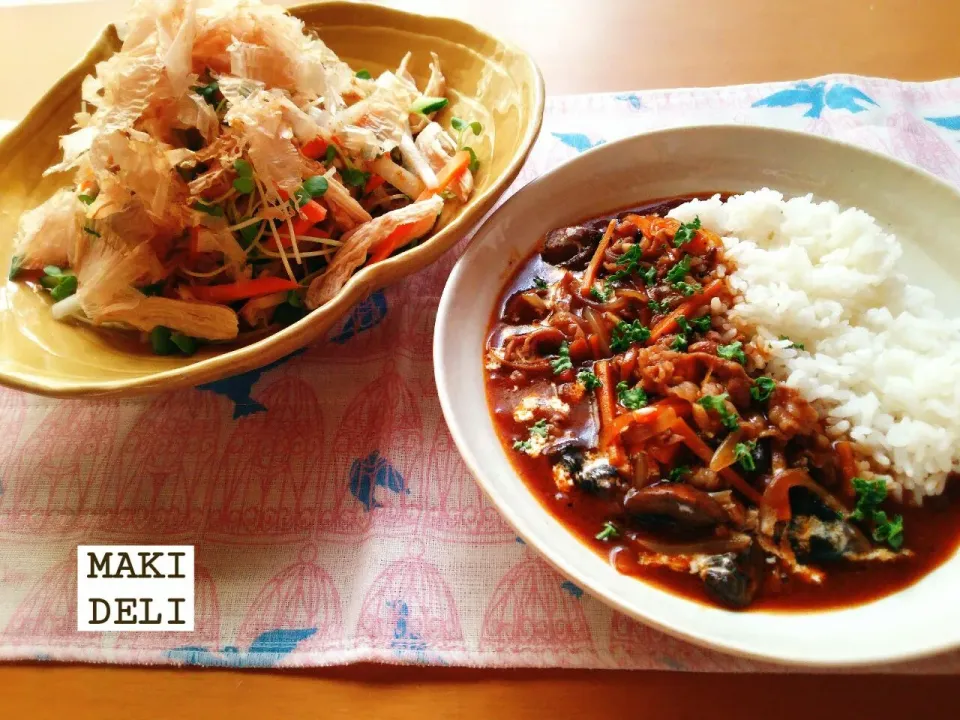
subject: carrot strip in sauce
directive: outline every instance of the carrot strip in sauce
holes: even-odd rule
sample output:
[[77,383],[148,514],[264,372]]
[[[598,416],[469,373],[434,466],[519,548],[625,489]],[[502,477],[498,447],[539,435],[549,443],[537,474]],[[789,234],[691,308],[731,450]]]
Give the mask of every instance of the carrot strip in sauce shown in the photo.
[[842,441],[836,443],[835,448],[839,458],[844,480],[849,483],[858,475],[857,466],[855,460],[852,445],[848,442]]
[[616,220],[611,220],[608,225],[588,266],[583,276],[580,290],[582,297],[588,297],[595,281],[598,270],[607,249],[612,238],[613,232],[617,224]]
[[571,358],[575,361],[583,361],[592,351],[592,349],[588,343],[588,341],[581,337],[570,343],[569,350]]
[[677,326],[677,318],[682,316],[688,318],[700,307],[706,304],[724,290],[726,285],[724,279],[718,278],[707,285],[702,292],[693,296],[675,309],[653,327],[647,345],[655,343],[658,339],[674,330]]
[[[708,465],[713,456],[714,452],[696,433],[684,419],[678,417],[672,428],[674,433],[680,436],[689,449]],[[719,475],[732,487],[756,504],[760,505],[761,495],[729,467],[720,471]]]

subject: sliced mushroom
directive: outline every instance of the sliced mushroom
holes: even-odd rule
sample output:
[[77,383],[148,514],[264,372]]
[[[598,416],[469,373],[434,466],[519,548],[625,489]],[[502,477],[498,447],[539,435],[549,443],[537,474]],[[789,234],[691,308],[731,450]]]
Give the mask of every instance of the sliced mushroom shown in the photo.
[[583,269],[588,263],[602,236],[601,231],[582,226],[573,226],[550,231],[546,236],[544,248],[540,255],[544,261],[557,266],[573,269]]
[[762,552],[753,544],[747,551],[737,554],[732,552],[709,557],[702,564],[699,573],[707,594],[718,603],[734,609],[744,608],[751,604],[758,588],[762,558]]
[[669,518],[684,526],[696,528],[714,526],[728,522],[728,516],[722,506],[708,494],[685,484],[662,483],[639,489],[631,489],[624,498],[624,506],[627,512],[639,519],[650,517]]

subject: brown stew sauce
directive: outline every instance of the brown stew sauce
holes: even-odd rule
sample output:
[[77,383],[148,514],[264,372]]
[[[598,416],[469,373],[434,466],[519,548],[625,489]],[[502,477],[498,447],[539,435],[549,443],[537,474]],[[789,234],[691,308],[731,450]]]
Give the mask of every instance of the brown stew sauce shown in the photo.
[[[830,564],[825,582],[819,585],[788,577],[775,592],[763,587],[750,606],[751,610],[801,611],[831,609],[870,602],[908,587],[949,559],[960,546],[960,482],[952,477],[943,496],[927,498],[924,507],[899,505],[888,500],[883,507],[889,513],[901,513],[904,521],[905,547],[914,553],[912,557],[895,562],[861,565],[845,562]],[[560,492],[554,482],[550,461],[544,456],[534,457],[511,450],[512,440],[524,427],[513,419],[512,412],[519,396],[506,375],[495,371],[485,373],[488,404],[507,455],[526,485],[548,512],[597,554],[607,558],[622,573],[632,575],[674,594],[711,605],[698,576],[665,568],[640,565],[634,557],[635,551],[629,547],[595,539],[596,531],[606,520],[623,510],[618,499],[574,490],[568,493]],[[522,262],[504,288],[490,324],[490,334],[499,324],[506,300],[517,291],[530,286],[534,277],[541,274],[546,265],[540,257],[541,243],[533,254]],[[579,224],[602,228],[613,218],[619,219],[628,213],[665,215],[670,209],[693,198],[707,198],[715,193],[699,193],[680,197],[661,199],[586,220]]]

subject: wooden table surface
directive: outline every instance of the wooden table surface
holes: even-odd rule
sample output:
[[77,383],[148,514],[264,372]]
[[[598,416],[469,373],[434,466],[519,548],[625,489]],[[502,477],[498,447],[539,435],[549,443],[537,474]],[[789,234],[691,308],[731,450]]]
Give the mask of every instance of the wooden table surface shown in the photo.
[[[954,678],[889,676],[701,675],[662,672],[514,671],[373,666],[278,672],[11,665],[0,666],[0,718],[154,718],[235,717],[406,718],[633,717],[748,718],[871,717],[958,717]],[[915,80],[960,76],[960,4],[954,0],[491,0],[391,0],[384,4],[423,13],[456,16],[508,37],[531,51],[542,68],[550,94],[688,86],[702,86],[794,79],[832,72],[847,72]],[[122,15],[125,0],[8,7],[12,0],[0,0],[0,118],[18,118],[81,53],[103,24]]]

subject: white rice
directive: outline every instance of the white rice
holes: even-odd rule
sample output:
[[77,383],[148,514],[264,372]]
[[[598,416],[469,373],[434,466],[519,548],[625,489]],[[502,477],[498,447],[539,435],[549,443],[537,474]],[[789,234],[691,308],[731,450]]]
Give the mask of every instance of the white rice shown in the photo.
[[[698,215],[704,227],[723,235],[728,255],[739,264],[729,281],[743,297],[730,314],[755,327],[770,353],[768,372],[800,392],[824,413],[829,434],[848,437],[869,457],[896,497],[911,494],[917,499],[942,492],[947,474],[960,466],[960,320],[947,318],[935,308],[933,292],[910,284],[895,270],[904,251],[894,236],[883,232],[871,216],[855,208],[841,211],[834,202],[816,203],[810,196],[785,200],[780,193],[766,189],[730,198],[688,202],[669,214],[686,223]],[[870,463],[861,463],[862,475],[871,476]],[[805,350],[792,349],[791,341],[804,344]]]

